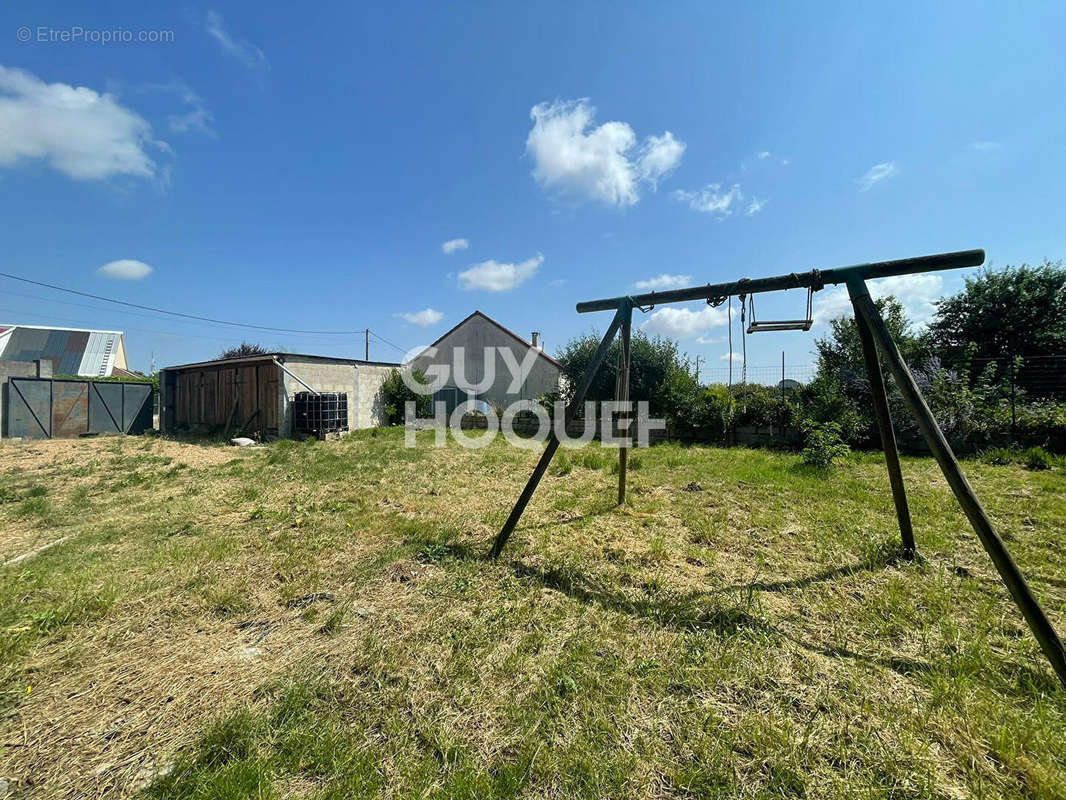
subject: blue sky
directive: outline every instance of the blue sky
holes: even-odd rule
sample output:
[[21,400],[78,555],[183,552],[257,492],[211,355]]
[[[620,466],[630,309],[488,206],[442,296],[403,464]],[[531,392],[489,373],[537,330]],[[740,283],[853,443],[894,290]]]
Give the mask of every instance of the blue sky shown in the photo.
[[[284,328],[351,331],[367,327],[404,350],[429,341],[477,308],[524,335],[540,329],[550,352],[575,334],[607,326],[606,315],[578,316],[575,302],[634,291],[639,282],[711,282],[983,246],[995,266],[1066,255],[1063,142],[1066,127],[1063,5],[892,4],[734,4],[518,3],[277,7],[243,3],[167,8],[157,4],[16,2],[0,6],[0,190],[5,272],[188,313]],[[362,357],[363,337],[256,332],[142,314],[0,279],[0,321],[125,329],[133,368],[200,360],[243,338],[294,351]],[[639,318],[646,329],[676,335],[686,351],[722,368],[726,351],[722,315],[697,304]],[[759,334],[749,339],[749,365],[812,362],[812,334]],[[929,313],[931,300],[961,285],[958,272],[892,283],[918,318]],[[760,317],[797,316],[805,298],[781,294],[756,301]],[[172,41],[87,42],[112,32],[161,32]],[[820,318],[844,309],[839,293],[828,289],[815,298]],[[370,357],[389,361],[402,354],[375,338]]]

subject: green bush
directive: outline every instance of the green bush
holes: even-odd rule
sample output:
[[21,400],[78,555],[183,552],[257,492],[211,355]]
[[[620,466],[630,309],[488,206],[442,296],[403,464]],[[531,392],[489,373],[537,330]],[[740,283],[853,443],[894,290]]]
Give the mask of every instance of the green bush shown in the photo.
[[715,442],[724,442],[735,418],[736,406],[734,396],[728,387],[720,384],[715,384],[702,389],[694,399],[688,414],[683,418],[691,432]]
[[788,427],[796,424],[798,417],[798,410],[788,394],[782,393],[781,389],[757,384],[739,384],[732,387],[731,391],[734,398],[735,408],[734,420],[736,425],[759,427],[771,426]]
[[[1018,407],[1016,411],[1015,437],[1020,444],[1037,445],[1055,453],[1066,453],[1066,403],[1048,402],[1037,402]],[[1009,424],[1009,407],[1008,409],[1007,424]]]
[[[426,417],[432,415],[432,395],[422,394],[413,391],[404,380],[404,375],[400,369],[393,369],[383,383],[381,388],[386,424],[403,424],[405,420],[405,414],[406,402],[413,400],[416,404],[416,413],[418,417]],[[416,370],[410,374],[417,383],[425,385],[426,381],[423,372]]]
[[831,466],[837,458],[845,456],[850,452],[848,447],[841,438],[841,430],[840,425],[834,422],[817,423],[807,422],[803,426],[806,444],[802,452],[803,462],[809,466],[825,469]]

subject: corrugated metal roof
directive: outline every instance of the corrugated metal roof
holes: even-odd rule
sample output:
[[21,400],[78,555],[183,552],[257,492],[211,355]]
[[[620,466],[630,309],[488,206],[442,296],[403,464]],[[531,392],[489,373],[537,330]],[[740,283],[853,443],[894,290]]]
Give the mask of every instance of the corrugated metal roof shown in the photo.
[[115,362],[115,356],[121,345],[122,332],[16,325],[2,325],[0,329],[0,359],[10,361],[29,361],[44,360],[51,361],[53,374],[60,375],[75,375],[91,377],[107,377],[111,375]]

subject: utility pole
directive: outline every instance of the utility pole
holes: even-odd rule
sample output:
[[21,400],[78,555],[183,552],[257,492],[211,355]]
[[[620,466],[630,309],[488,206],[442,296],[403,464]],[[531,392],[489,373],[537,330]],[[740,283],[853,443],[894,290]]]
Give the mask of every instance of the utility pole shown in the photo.
[[369,361],[369,354],[370,334],[370,330],[368,327],[365,331],[365,360]]
[[704,362],[706,359],[700,355],[695,356],[695,379],[698,385],[699,383],[699,373],[701,358]]

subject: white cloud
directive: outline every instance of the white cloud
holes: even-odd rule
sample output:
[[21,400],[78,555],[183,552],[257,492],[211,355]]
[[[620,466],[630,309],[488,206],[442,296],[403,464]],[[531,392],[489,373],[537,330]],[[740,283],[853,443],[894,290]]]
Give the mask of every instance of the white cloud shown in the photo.
[[555,288],[560,287],[566,284],[568,280],[560,278],[549,281],[548,286]]
[[1001,143],[994,141],[974,141],[971,145],[971,149],[980,152],[989,152],[998,150],[1002,147]]
[[417,312],[406,312],[394,314],[395,317],[401,318],[407,322],[422,327],[427,327],[437,323],[444,317],[443,313],[431,308],[427,308]]
[[893,177],[898,174],[899,170],[898,165],[894,162],[883,162],[873,166],[862,176],[855,181],[859,184],[860,191],[866,191],[873,187],[876,183]]
[[727,341],[727,337],[722,336],[718,337],[699,336],[695,338],[698,344],[707,345],[716,344]]
[[585,99],[574,101],[536,104],[530,112],[534,125],[527,138],[526,150],[534,159],[533,175],[541,186],[581,200],[593,200],[619,207],[632,206],[640,200],[640,182],[647,182],[654,187],[680,164],[686,145],[667,131],[661,136],[650,136],[638,147],[636,134],[627,123],[613,120],[592,128],[596,111]]
[[232,36],[226,28],[224,20],[220,14],[213,10],[209,10],[206,15],[205,26],[207,33],[219,44],[223,51],[249,69],[255,71],[265,71],[269,69],[269,64],[263,51],[249,41]]
[[491,260],[476,264],[458,274],[461,287],[465,290],[483,290],[495,292],[502,292],[514,289],[533,276],[545,258],[539,254],[520,263],[503,263]]
[[727,191],[722,191],[722,184],[712,183],[697,191],[678,190],[674,192],[674,197],[679,201],[688,204],[693,210],[723,217],[730,215],[734,205],[743,201],[744,197],[738,184],[734,184]]
[[759,212],[764,208],[766,201],[752,197],[750,202],[745,212],[747,216],[751,216]]
[[451,254],[455,252],[465,250],[469,248],[469,241],[464,238],[458,238],[443,242],[441,246],[443,253],[447,254]]
[[686,148],[686,144],[676,139],[671,132],[667,131],[661,136],[649,136],[642,147],[637,161],[641,177],[652,184],[653,188],[657,188],[658,182],[673,172],[680,163]]
[[722,354],[719,358],[724,361],[731,361],[734,363],[738,363],[743,361],[743,355],[739,353],[727,353]]
[[51,167],[74,179],[83,180],[102,179],[117,175],[151,178],[157,175],[158,167],[148,152],[152,147],[162,152],[170,152],[166,144],[153,138],[150,124],[135,112],[120,105],[114,96],[62,83],[47,84],[29,72],[0,66],[0,166],[12,166],[23,160],[43,160]]
[[678,275],[663,273],[658,276],[645,280],[638,281],[634,283],[634,288],[646,291],[655,291],[659,290],[685,287],[691,283],[691,275]]
[[207,107],[203,99],[185,83],[181,81],[174,81],[171,85],[171,90],[177,93],[187,108],[183,113],[168,115],[168,124],[171,130],[179,133],[194,132],[215,135],[213,127],[214,118],[212,113]]
[[[897,276],[867,281],[871,296],[876,299],[892,295],[902,304],[909,318],[918,325],[924,325],[931,320],[936,310],[935,301],[942,296],[943,279],[939,274],[927,273]],[[840,317],[849,317],[853,314],[851,302],[846,287],[838,286],[815,294],[813,313],[815,324],[823,324]]]
[[772,154],[770,151],[762,151],[757,154],[757,158],[761,160],[765,160],[771,158]]
[[165,83],[150,83],[136,87],[136,91],[152,93],[169,94],[176,96],[185,108],[182,112],[170,114],[167,118],[168,128],[177,133],[201,133],[213,136],[217,135],[213,128],[214,118],[202,97],[195,92],[187,83],[179,78]]
[[704,333],[712,328],[727,325],[726,311],[706,305],[697,310],[667,306],[656,311],[641,325],[641,329],[649,333],[658,333],[677,338],[691,338]]
[[131,259],[123,259],[110,262],[100,267],[97,271],[101,276],[122,280],[141,280],[153,272],[153,268],[146,263]]

